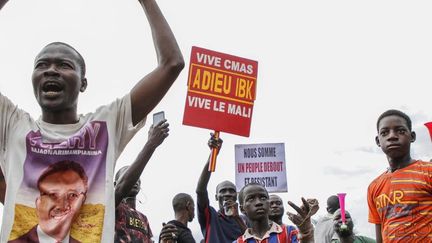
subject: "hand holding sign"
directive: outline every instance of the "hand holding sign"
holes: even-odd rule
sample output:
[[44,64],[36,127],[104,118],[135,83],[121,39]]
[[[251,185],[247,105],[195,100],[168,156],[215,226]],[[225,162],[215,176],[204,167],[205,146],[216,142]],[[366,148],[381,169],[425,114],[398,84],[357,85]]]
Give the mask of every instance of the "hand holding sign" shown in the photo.
[[219,132],[214,132],[216,133],[210,133],[211,137],[208,142],[208,146],[210,147],[211,151],[210,161],[208,169],[210,172],[214,172],[215,170],[216,162],[216,158],[219,152],[223,142],[223,140],[219,138]]

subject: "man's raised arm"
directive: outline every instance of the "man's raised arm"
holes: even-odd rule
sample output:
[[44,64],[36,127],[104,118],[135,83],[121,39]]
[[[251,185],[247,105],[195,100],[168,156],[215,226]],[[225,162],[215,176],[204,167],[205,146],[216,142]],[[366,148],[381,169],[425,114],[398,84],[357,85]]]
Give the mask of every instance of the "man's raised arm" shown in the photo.
[[2,9],[2,7],[6,4],[7,0],[0,0],[0,9]]
[[160,10],[155,0],[139,0],[148,19],[151,29],[158,60],[158,66],[135,85],[131,91],[132,115],[133,124],[136,125],[140,121],[159,103],[178,76],[185,65],[181,52],[173,34],[168,24]]
[[[207,170],[209,165],[210,159],[210,155],[201,173],[200,177],[198,181],[196,190],[197,196],[197,204],[202,205],[208,201],[208,194],[207,187],[211,176],[211,172]],[[211,148],[209,149],[218,148],[218,154],[222,145],[222,139],[218,138],[215,137],[214,134],[211,134],[211,138],[208,142],[208,146]]]
[[159,122],[159,123],[154,126],[152,125],[148,133],[148,140],[133,163],[129,166],[116,182],[115,189],[115,208],[119,205],[122,199],[125,198],[135,184],[139,179],[145,167],[149,161],[155,150],[165,139],[169,134],[169,125],[166,119]]

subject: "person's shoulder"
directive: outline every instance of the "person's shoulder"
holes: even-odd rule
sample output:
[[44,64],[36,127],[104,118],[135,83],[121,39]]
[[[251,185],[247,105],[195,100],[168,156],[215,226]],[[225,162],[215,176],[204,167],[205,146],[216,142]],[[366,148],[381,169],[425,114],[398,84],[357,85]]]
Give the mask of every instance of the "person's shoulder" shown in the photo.
[[148,221],[147,217],[143,212],[136,210],[135,210],[140,216],[140,218],[141,216],[143,220],[144,219],[146,221]]
[[176,220],[172,220],[168,222],[167,223],[167,224],[171,224],[176,226],[177,228],[184,229],[188,229],[186,225],[185,225],[181,222]]
[[75,239],[71,236],[70,237],[69,243],[80,243],[82,242]]
[[376,240],[366,236],[356,236],[356,240],[359,240],[359,242],[366,243],[376,243]]
[[421,177],[424,175],[426,175],[430,177],[432,176],[432,162],[419,160],[416,160],[408,166],[404,168],[405,170],[405,175],[409,177]]
[[198,212],[205,212],[207,209],[210,213],[215,214],[213,213],[217,214],[218,213],[216,209],[210,205],[209,200],[204,200],[206,201],[201,202],[197,200],[197,204]]
[[117,98],[110,102],[105,104],[102,104],[98,105],[96,109],[94,109],[94,111],[83,114],[82,117],[91,117],[95,114],[99,114],[107,112],[111,112],[117,110],[118,108],[126,105],[126,107],[130,107],[131,102],[130,99],[130,95],[129,93],[121,97]]
[[298,236],[299,232],[297,228],[298,227],[296,227],[292,225],[283,225],[285,230],[286,230],[286,233],[288,237],[297,236]]
[[3,113],[9,113],[12,115],[17,116],[18,120],[29,120],[34,121],[34,120],[29,113],[24,110],[23,110],[17,106],[19,105],[14,104],[9,98],[5,96],[0,92],[0,109],[1,107]]
[[37,225],[32,228],[26,233],[18,238],[14,240],[8,241],[8,243],[17,243],[34,242],[38,242],[39,240],[37,233],[37,226],[39,225]]
[[416,160],[416,161],[412,163],[413,168],[414,167],[428,169],[432,169],[432,162],[428,161]]
[[334,223],[333,222],[333,215],[328,213],[327,213],[324,215],[319,216],[316,222],[316,225],[330,222]]
[[381,173],[381,174],[371,181],[368,187],[368,189],[372,188],[373,187],[377,184],[380,184],[387,179],[388,170],[385,171]]

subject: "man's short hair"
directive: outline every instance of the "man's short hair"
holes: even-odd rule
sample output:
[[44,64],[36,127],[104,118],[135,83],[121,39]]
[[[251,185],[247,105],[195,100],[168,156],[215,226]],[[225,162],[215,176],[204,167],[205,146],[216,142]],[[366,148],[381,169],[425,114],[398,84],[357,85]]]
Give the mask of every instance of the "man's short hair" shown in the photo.
[[377,132],[379,129],[379,124],[382,119],[389,116],[398,116],[402,118],[406,121],[409,131],[412,131],[412,124],[411,120],[408,115],[401,111],[393,109],[390,109],[381,114],[378,119],[377,122],[376,127],[377,125]]
[[82,78],[84,78],[86,73],[86,65],[83,57],[82,56],[75,48],[68,44],[63,42],[52,42],[45,46],[43,49],[49,47],[47,46],[56,45],[62,45],[72,50],[76,53],[78,57],[77,61],[80,67],[81,71]]
[[53,174],[60,172],[73,171],[79,175],[79,176],[83,181],[87,188],[88,178],[83,168],[79,163],[73,161],[67,160],[63,160],[65,161],[60,161],[50,165],[48,168],[43,171],[39,178],[37,182],[37,186],[40,191],[40,183],[47,177]]
[[327,210],[328,212],[333,214],[334,212],[340,208],[339,199],[339,197],[335,195],[331,195],[327,200]]
[[232,182],[228,180],[224,180],[226,181],[223,181],[218,184],[217,183],[216,190],[216,194],[217,194],[221,185],[225,183],[229,184],[235,188],[235,184]]
[[261,184],[260,183],[252,182],[253,183],[246,184],[240,191],[238,196],[239,200],[239,204],[242,205],[244,205],[244,191],[247,187],[254,186],[259,186],[263,188],[267,193],[267,197],[268,196],[268,192],[266,188]]
[[189,202],[193,204],[193,199],[189,194],[185,193],[177,193],[179,194],[175,195],[172,201],[172,204],[174,212],[179,212],[187,208],[187,203]]

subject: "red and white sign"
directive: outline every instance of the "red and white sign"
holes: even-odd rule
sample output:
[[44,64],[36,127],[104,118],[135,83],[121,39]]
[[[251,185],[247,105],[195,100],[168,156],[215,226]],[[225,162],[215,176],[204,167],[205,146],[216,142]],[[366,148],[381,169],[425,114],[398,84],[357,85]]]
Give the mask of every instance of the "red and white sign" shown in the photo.
[[254,103],[256,95],[256,89],[258,62],[243,58],[213,51],[197,47],[192,47],[188,83],[188,89],[183,120],[183,124],[198,127],[211,129],[216,131],[225,132],[248,137],[250,133],[250,128]]

